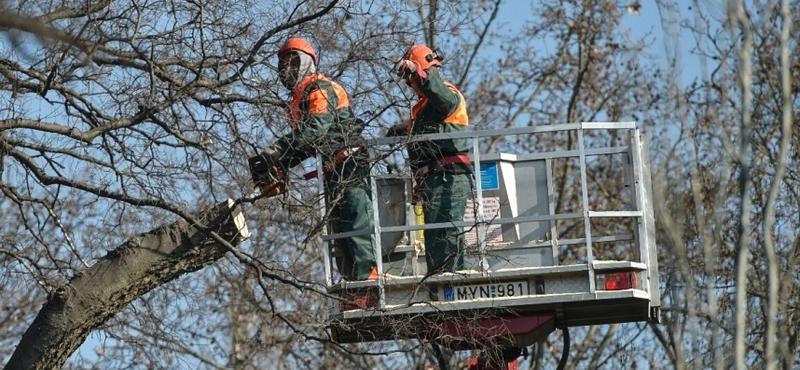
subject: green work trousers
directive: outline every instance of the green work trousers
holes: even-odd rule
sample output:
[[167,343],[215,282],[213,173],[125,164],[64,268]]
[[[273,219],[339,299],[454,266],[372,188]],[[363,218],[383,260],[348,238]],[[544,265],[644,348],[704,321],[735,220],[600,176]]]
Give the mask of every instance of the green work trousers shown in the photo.
[[[369,169],[358,161],[348,161],[326,175],[326,199],[327,205],[330,209],[330,225],[332,233],[342,233],[354,231],[374,231],[374,216],[369,179]],[[373,234],[368,234],[339,239],[335,239],[334,243],[343,254],[343,258],[339,259],[338,263],[339,271],[346,280],[366,280],[376,265],[376,259],[374,251],[374,238]]]
[[[425,224],[443,223],[463,221],[467,199],[472,187],[472,174],[435,171],[427,176],[420,187],[420,198],[423,203],[423,211]],[[427,268],[428,274],[444,272],[451,272],[464,269],[465,263],[464,258],[466,251],[463,228],[453,226],[428,230],[424,230]]]

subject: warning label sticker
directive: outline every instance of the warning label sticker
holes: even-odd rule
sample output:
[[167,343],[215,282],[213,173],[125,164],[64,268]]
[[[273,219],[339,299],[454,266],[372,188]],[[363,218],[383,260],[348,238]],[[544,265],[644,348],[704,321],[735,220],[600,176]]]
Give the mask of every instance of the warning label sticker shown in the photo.
[[[496,225],[490,224],[493,219],[502,218],[500,197],[483,197],[483,218],[486,223],[486,242],[491,243],[503,242],[503,238],[501,225]],[[466,208],[464,217],[464,221],[475,221],[478,208],[474,199],[467,199]],[[479,230],[477,226],[472,229],[467,231],[465,235],[467,245],[476,245],[478,241],[478,234]]]

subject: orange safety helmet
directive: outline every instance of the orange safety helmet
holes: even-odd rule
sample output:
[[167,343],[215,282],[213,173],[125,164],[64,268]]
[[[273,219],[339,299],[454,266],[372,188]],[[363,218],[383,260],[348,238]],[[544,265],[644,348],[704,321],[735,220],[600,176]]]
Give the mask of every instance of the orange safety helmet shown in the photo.
[[443,55],[437,50],[433,50],[426,46],[422,45],[414,45],[408,50],[403,59],[412,61],[419,65],[424,70],[425,70],[432,66],[441,66],[441,62],[443,59]]
[[280,49],[277,54],[279,58],[289,52],[294,51],[300,51],[310,55],[315,65],[317,62],[317,57],[315,51],[309,42],[302,38],[298,37],[292,37],[287,40]]

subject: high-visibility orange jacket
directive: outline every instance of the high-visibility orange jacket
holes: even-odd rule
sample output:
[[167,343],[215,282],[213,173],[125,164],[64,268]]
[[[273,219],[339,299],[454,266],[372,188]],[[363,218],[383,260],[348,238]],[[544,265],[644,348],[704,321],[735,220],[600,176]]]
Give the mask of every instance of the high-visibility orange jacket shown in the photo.
[[[408,130],[412,135],[423,134],[461,132],[467,130],[469,122],[465,99],[456,87],[443,79],[436,68],[430,68],[427,72],[427,77],[419,86],[424,95],[412,108],[411,117],[408,123]],[[408,144],[407,148],[412,169],[422,167],[434,161],[459,154],[465,154],[469,149],[468,139],[444,139],[444,140],[412,142]]]
[[292,129],[290,133],[280,138],[272,144],[270,149],[277,150],[281,154],[281,161],[288,167],[292,167],[310,156],[320,152],[326,160],[333,158],[344,149],[355,145],[364,127],[362,121],[356,119],[350,107],[348,96],[342,87],[335,82],[320,74],[314,73],[304,78],[294,89],[292,99],[288,108],[288,118]]

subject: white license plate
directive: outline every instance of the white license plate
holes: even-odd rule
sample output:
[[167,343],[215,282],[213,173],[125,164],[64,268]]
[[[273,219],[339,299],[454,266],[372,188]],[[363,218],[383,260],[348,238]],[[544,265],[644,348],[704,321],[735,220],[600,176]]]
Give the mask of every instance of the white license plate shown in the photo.
[[516,297],[530,294],[528,283],[527,281],[512,281],[514,282],[490,283],[469,285],[453,286],[446,286],[444,291],[445,293],[445,300],[450,301],[469,300],[485,298],[491,299],[509,297]]

